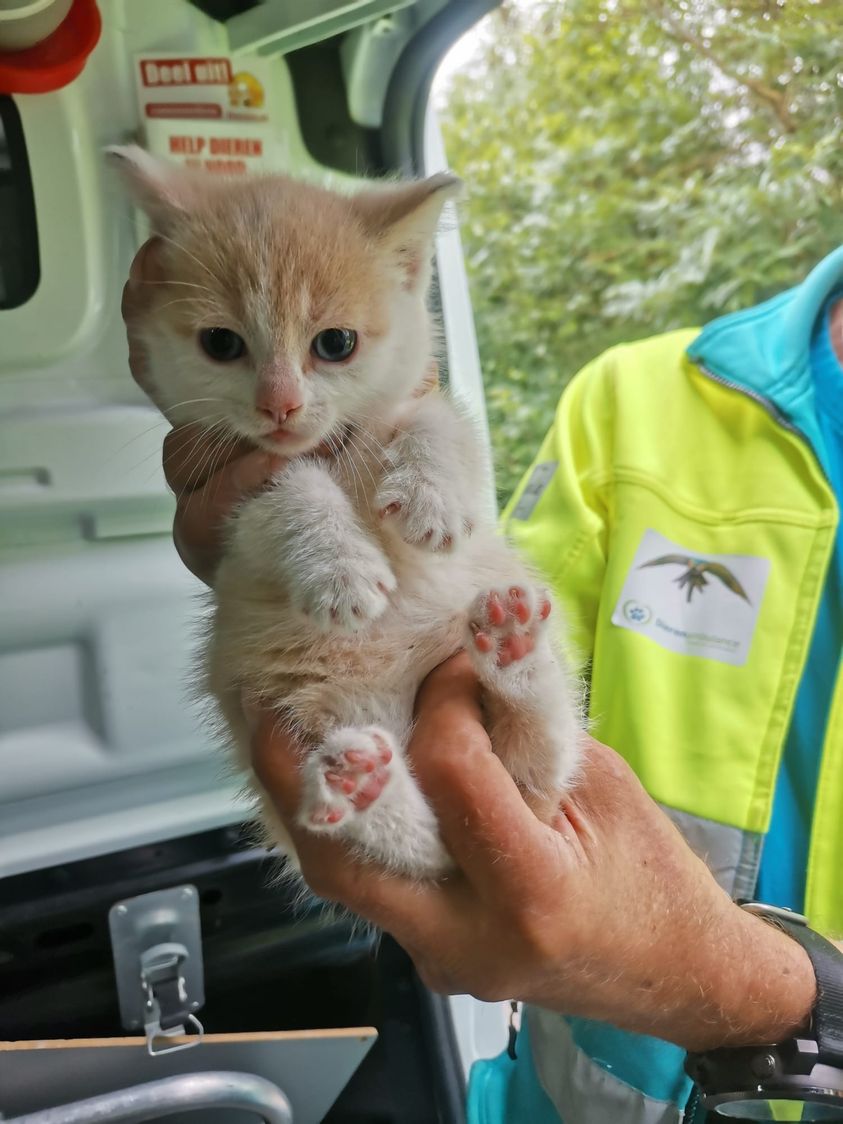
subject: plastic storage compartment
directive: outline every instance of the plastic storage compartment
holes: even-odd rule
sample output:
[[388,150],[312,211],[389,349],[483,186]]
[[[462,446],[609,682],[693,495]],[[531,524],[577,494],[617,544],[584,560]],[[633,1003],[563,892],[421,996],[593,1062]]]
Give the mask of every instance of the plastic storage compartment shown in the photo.
[[[122,1037],[111,957],[108,912],[113,902],[157,889],[189,882],[198,889],[201,905],[206,1002],[200,1016],[208,1034],[374,1026],[378,1039],[325,1119],[326,1124],[452,1124],[463,1121],[464,1082],[446,999],[428,993],[399,947],[273,878],[278,862],[250,842],[248,832],[233,827],[5,879],[0,914],[0,1041]],[[190,1051],[191,1063],[202,1070],[202,1046]]]

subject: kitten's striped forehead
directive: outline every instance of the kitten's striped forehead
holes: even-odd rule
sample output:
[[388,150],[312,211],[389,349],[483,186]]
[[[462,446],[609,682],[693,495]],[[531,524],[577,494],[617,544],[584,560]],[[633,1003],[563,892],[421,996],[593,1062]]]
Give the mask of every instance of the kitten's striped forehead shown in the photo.
[[189,217],[178,272],[198,276],[211,293],[205,296],[205,308],[229,317],[231,327],[243,333],[256,352],[297,354],[306,351],[314,334],[327,327],[348,327],[375,337],[386,331],[387,301],[392,280],[374,241],[366,235],[347,200],[293,182],[255,180],[214,196],[203,213]]

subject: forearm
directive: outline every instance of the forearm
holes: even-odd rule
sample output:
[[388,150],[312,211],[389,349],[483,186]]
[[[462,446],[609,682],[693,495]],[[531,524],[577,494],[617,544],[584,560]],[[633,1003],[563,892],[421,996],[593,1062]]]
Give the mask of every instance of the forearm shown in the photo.
[[[591,956],[575,956],[562,965],[554,981],[538,979],[522,998],[539,1006],[608,1023],[633,1032],[668,1040],[694,1052],[719,1047],[775,1042],[791,1035],[807,1022],[815,1000],[816,985],[812,966],[803,948],[783,932],[726,902],[726,908],[684,919],[671,918],[649,947],[646,934],[641,942],[627,940],[620,958],[596,944]],[[623,972],[609,972],[617,960],[623,960]]]

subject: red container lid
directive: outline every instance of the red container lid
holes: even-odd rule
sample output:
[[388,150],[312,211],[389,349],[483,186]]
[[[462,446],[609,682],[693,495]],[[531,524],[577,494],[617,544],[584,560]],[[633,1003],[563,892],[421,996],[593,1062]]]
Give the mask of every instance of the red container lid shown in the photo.
[[74,0],[66,18],[52,34],[31,48],[13,52],[0,51],[0,93],[31,94],[45,93],[62,88],[78,76],[101,35],[101,17],[95,0]]

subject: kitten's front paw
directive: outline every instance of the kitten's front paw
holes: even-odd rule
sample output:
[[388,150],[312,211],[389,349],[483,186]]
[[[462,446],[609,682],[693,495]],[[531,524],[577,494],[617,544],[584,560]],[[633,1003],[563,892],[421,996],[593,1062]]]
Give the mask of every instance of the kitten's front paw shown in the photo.
[[377,509],[381,519],[392,524],[406,543],[436,552],[451,550],[460,538],[471,535],[472,521],[463,513],[452,484],[444,481],[440,484],[416,474],[412,469],[403,466],[390,470],[383,479],[376,498]]
[[389,595],[396,587],[396,579],[385,557],[375,545],[362,540],[341,559],[335,558],[329,563],[302,574],[300,580],[291,582],[293,603],[322,631],[338,629],[350,632],[356,631],[379,618],[389,606]]

